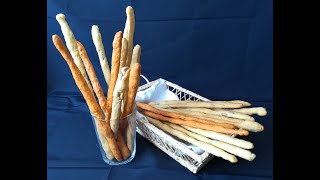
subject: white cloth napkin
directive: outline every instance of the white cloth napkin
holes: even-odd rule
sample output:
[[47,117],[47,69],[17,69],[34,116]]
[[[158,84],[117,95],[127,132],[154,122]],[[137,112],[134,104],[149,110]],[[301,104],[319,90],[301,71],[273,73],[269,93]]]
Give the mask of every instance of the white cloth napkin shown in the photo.
[[[159,102],[165,100],[179,100],[178,96],[168,89],[164,79],[158,79],[160,80],[147,89],[146,89],[142,91],[138,91],[136,97],[136,101],[139,102],[147,103],[152,102]],[[193,145],[174,136],[171,136],[174,138],[187,146],[191,149],[196,153],[198,154],[202,154],[204,151]],[[138,114],[142,116],[144,115],[139,114],[141,113]]]

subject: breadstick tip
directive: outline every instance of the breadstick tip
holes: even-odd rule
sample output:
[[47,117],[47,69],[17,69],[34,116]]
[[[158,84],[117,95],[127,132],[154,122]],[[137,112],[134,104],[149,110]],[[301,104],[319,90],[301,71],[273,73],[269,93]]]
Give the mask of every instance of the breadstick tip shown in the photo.
[[97,25],[93,25],[91,30],[92,34],[94,32],[98,32],[99,30],[99,29]]
[[253,161],[256,157],[257,156],[253,153],[252,152],[248,160],[251,161]]
[[52,36],[52,40],[54,41],[60,37],[56,34],[55,34],[53,35]]
[[127,6],[126,11],[127,14],[131,14],[129,13],[133,12],[133,8],[131,6]]
[[56,20],[60,21],[58,20],[62,19],[66,19],[65,15],[61,13],[60,13],[56,15]]
[[265,116],[267,113],[266,109],[263,107],[259,108],[259,109],[257,113],[259,116]]
[[113,48],[117,47],[121,44],[119,42],[122,38],[122,31],[118,31],[115,35],[113,42]]

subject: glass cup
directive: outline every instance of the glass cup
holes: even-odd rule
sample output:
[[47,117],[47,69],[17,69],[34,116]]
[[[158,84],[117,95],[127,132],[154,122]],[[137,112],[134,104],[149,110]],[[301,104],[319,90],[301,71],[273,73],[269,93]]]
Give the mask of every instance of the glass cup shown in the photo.
[[[111,123],[112,120],[111,120],[107,122],[106,120],[97,118],[93,116],[92,117],[93,122],[101,154],[103,159],[107,164],[112,165],[121,165],[129,163],[134,157],[136,152],[136,126],[137,114],[136,116],[137,111],[135,107],[132,113],[127,116],[127,117],[120,119],[120,121],[126,122],[127,126],[124,130],[120,130],[120,125],[118,131],[123,134],[122,135],[126,144],[129,149],[131,154],[128,158],[121,161],[117,161],[113,156],[112,160],[110,157],[110,153],[107,155],[106,151],[108,151],[108,147],[105,146],[108,144],[107,139],[103,136],[103,132],[102,131],[101,133],[99,129],[97,129],[97,125],[98,121],[102,121],[104,123]],[[109,152],[112,152],[110,150],[109,148]]]

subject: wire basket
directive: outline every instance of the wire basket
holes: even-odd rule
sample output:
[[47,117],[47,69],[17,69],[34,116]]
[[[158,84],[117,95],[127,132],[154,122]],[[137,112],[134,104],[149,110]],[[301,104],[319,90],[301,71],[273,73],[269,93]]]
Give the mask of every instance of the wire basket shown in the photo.
[[[146,121],[138,118],[137,125],[137,132],[145,138],[147,139],[164,152],[195,174],[208,162],[215,156],[205,152],[200,155],[196,153],[190,149],[184,144],[180,142],[175,139],[170,135]],[[206,101],[210,101],[210,100],[190,91],[179,86],[166,80],[165,81],[168,89],[173,92],[178,96],[180,100]],[[156,80],[151,82],[147,81],[147,84],[143,85],[139,87],[138,91],[146,90],[161,79]]]

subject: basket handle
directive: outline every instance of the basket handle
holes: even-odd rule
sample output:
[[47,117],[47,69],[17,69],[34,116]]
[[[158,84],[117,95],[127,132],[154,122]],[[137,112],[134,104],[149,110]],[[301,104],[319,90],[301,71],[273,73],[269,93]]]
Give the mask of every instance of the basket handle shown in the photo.
[[141,77],[148,83],[149,83],[148,77],[147,79],[144,75],[140,74]]

